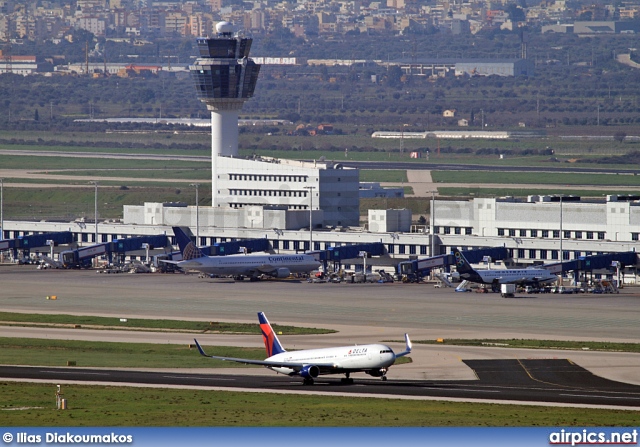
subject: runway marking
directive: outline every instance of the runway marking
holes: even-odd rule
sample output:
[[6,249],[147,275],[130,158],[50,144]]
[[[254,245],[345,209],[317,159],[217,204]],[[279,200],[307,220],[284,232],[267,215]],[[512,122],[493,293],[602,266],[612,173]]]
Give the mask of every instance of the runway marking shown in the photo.
[[180,379],[199,380],[206,380],[227,381],[235,381],[238,379],[224,378],[224,379],[209,377],[199,377],[179,376],[171,376],[165,375],[164,378]]
[[579,397],[592,397],[608,399],[627,399],[640,400],[640,398],[639,397],[619,396],[613,396],[593,395],[571,394],[560,394],[560,396]]
[[46,373],[61,374],[65,374],[92,375],[107,376],[111,375],[109,373],[87,372],[83,372],[79,370],[77,371],[62,371],[58,370],[46,371],[44,370],[41,372]]
[[490,393],[500,393],[503,391],[495,390],[481,390],[477,389],[455,388],[435,388],[423,387],[423,389],[428,390],[436,390],[457,391],[469,391],[473,392]]

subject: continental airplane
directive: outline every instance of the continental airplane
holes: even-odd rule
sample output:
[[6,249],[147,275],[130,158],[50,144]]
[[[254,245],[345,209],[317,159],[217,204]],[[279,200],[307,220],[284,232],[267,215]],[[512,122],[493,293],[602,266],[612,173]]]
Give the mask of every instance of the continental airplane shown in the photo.
[[385,381],[388,369],[398,357],[405,356],[411,352],[412,346],[409,336],[405,334],[406,349],[396,355],[390,347],[382,344],[373,344],[303,350],[288,352],[283,348],[269,322],[263,312],[259,312],[258,316],[263,339],[268,357],[263,361],[247,359],[215,356],[206,354],[198,341],[194,339],[197,347],[201,355],[214,359],[254,365],[261,365],[278,373],[302,377],[304,385],[311,385],[319,375],[338,374],[345,374],[346,378],[341,379],[345,383],[354,383],[349,374],[356,372],[364,372],[374,377],[380,377]]
[[265,275],[277,278],[287,278],[293,273],[306,273],[316,269],[321,265],[313,256],[304,254],[281,255],[277,254],[239,254],[223,256],[206,256],[196,246],[182,229],[178,227],[172,227],[178,244],[184,260],[173,263],[184,270],[195,270],[207,274],[238,277],[248,277],[253,280],[257,280],[261,275]]
[[499,284],[516,284],[521,286],[532,285],[539,287],[539,284],[556,281],[558,278],[546,269],[542,268],[504,269],[482,270],[474,270],[460,251],[456,251],[454,254],[457,272],[460,274],[460,278],[472,282],[484,284],[492,284],[492,291],[499,291]]

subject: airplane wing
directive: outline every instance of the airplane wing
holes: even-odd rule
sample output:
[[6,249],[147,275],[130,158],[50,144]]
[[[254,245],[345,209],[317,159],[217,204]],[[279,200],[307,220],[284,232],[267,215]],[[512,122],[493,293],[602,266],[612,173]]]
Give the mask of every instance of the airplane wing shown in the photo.
[[402,352],[395,355],[397,357],[401,357],[411,353],[412,347],[412,343],[409,337],[408,333],[405,333],[405,338],[406,346],[405,351]]
[[[195,342],[200,354],[206,357],[219,360],[254,365],[258,365],[272,367],[290,368],[297,371],[308,365],[308,363],[282,362],[263,360],[264,361],[249,359],[215,356],[206,354],[202,347],[196,339],[194,339]],[[337,365],[330,363],[313,363],[313,365],[319,367],[320,369],[329,368],[336,368]]]

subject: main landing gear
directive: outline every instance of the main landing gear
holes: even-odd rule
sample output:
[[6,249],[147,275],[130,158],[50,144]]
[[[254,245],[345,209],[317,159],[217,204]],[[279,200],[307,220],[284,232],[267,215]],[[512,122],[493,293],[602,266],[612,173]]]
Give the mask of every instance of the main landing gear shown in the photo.
[[348,372],[344,374],[346,377],[341,379],[341,383],[346,384],[353,384],[354,382],[352,378],[350,378],[350,373]]

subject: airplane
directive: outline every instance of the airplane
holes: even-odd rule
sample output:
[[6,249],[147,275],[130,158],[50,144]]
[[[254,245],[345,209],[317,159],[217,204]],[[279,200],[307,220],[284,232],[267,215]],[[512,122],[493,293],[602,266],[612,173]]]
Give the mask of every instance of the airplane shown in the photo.
[[387,380],[386,375],[389,367],[394,364],[395,360],[410,353],[412,349],[412,345],[409,336],[405,334],[406,349],[396,355],[389,346],[381,344],[373,344],[301,350],[289,352],[285,350],[279,341],[277,336],[263,312],[259,312],[258,317],[263,339],[268,357],[264,361],[207,355],[196,339],[194,340],[201,355],[218,360],[229,361],[253,365],[261,365],[278,373],[302,377],[304,385],[312,385],[319,375],[336,374],[345,374],[346,378],[341,379],[343,383],[353,384],[350,374],[356,372],[364,372],[374,377],[381,377],[383,381]]
[[248,277],[252,280],[257,280],[263,275],[279,278],[287,278],[293,273],[306,273],[316,269],[322,264],[312,256],[305,254],[291,254],[287,255],[262,253],[263,254],[238,254],[222,256],[206,256],[191,240],[181,227],[172,227],[178,244],[184,260],[175,262],[167,261],[185,270],[195,270],[203,273],[223,276]]
[[557,281],[557,276],[543,268],[504,269],[478,270],[473,269],[465,257],[460,251],[456,251],[454,255],[456,263],[456,267],[461,279],[472,282],[484,284],[491,284],[493,292],[498,292],[501,284],[516,284],[521,286],[530,285],[537,287],[543,283]]

